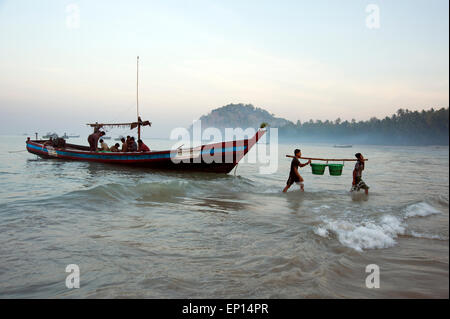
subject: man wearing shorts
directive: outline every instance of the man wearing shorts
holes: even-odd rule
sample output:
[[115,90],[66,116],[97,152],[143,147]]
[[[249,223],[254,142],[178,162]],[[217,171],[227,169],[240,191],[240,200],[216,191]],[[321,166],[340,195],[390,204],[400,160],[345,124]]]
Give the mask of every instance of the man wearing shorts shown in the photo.
[[365,160],[362,154],[358,153],[354,155],[357,159],[353,173],[353,178],[352,187],[351,191],[359,191],[360,189],[364,189],[366,195],[368,195],[368,192],[369,188],[362,179],[362,171],[364,170]]
[[299,173],[298,168],[299,166],[302,167],[309,165],[311,162],[311,160],[304,164],[301,164],[299,160],[301,157],[301,151],[297,148],[294,152],[295,157],[293,159],[291,163],[291,165],[289,177],[287,181],[286,186],[283,190],[283,192],[287,192],[288,189],[295,183],[299,185],[301,189],[301,191],[304,191],[304,188],[303,179]]

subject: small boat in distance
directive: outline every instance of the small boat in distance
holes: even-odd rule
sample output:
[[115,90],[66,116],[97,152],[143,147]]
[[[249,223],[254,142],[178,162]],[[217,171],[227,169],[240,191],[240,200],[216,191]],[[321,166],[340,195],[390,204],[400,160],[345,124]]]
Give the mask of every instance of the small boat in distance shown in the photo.
[[54,133],[48,132],[46,135],[42,136],[42,138],[47,139],[53,138],[54,139],[58,138],[58,134]]
[[63,133],[65,134],[62,136],[61,137],[65,139],[74,138],[79,138],[80,136],[81,135],[76,135],[70,134],[72,135],[67,135],[67,133]]
[[332,147],[337,148],[351,148],[354,146],[350,145],[335,145]]

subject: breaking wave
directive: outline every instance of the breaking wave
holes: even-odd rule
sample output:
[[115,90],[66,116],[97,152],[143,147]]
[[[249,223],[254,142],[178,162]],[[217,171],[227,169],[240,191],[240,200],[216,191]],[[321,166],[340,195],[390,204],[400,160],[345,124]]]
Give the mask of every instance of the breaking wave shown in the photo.
[[430,234],[424,233],[420,233],[415,231],[411,231],[408,235],[412,236],[411,237],[427,239],[438,240],[447,240],[450,238],[443,236]]
[[353,222],[345,220],[331,220],[326,217],[322,218],[323,224],[317,226],[312,230],[315,234],[324,238],[331,238],[333,234],[341,244],[360,252],[366,249],[376,249],[393,247],[397,243],[396,239],[401,235],[407,235],[412,237],[430,239],[448,240],[448,238],[442,236],[411,231],[407,231],[406,219],[414,217],[424,217],[436,214],[440,214],[441,212],[426,202],[419,202],[406,207],[401,217],[389,215],[384,215],[377,221],[369,220],[358,222]]
[[389,215],[385,215],[381,219],[379,224],[372,222],[353,223],[348,221],[330,221],[324,220],[325,224],[321,227],[316,227],[315,232],[316,234],[323,237],[329,237],[328,231],[329,232],[333,233],[337,238],[341,244],[350,248],[360,251],[364,249],[387,248],[395,245],[397,236],[405,233],[405,229],[400,220],[393,216]]
[[409,206],[405,209],[405,216],[406,218],[413,217],[423,217],[435,214],[440,214],[441,212],[425,202],[421,202],[419,203],[413,204]]

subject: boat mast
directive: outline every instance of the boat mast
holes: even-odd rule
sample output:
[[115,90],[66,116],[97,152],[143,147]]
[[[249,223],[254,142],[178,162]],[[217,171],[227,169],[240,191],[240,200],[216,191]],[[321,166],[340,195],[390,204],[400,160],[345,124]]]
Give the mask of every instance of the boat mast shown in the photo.
[[137,110],[137,114],[138,132],[138,141],[140,138],[140,125],[139,108],[139,99],[138,101],[139,95],[139,56],[137,56],[137,66],[136,91],[136,96]]
[[128,127],[132,130],[137,127],[138,129],[138,141],[141,137],[141,126],[151,126],[151,122],[149,121],[142,121],[142,120],[139,114],[139,56],[137,56],[137,63],[136,86],[136,108],[137,122],[123,123],[97,123],[99,122],[93,123],[88,123],[87,125],[93,128],[94,128],[94,132],[98,131],[101,127]]

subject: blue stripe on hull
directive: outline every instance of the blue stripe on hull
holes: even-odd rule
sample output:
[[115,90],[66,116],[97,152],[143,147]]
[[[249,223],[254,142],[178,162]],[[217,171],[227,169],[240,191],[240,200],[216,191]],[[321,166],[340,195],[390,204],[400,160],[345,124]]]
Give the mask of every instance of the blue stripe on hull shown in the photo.
[[[88,159],[111,160],[142,160],[165,159],[169,159],[175,157],[170,155],[176,153],[152,154],[130,155],[121,155],[119,156],[115,155],[111,155],[107,153],[103,154],[91,154],[87,153],[85,154],[75,153],[68,151],[54,150],[58,154],[56,155],[75,157],[82,159]],[[223,148],[220,150],[213,149],[215,154],[216,153],[237,152],[246,150],[247,146],[235,146],[233,147]],[[51,155],[46,148],[41,147],[30,144],[27,144],[27,147],[49,154],[50,157]],[[211,149],[201,151],[201,155],[202,154],[210,153]]]

